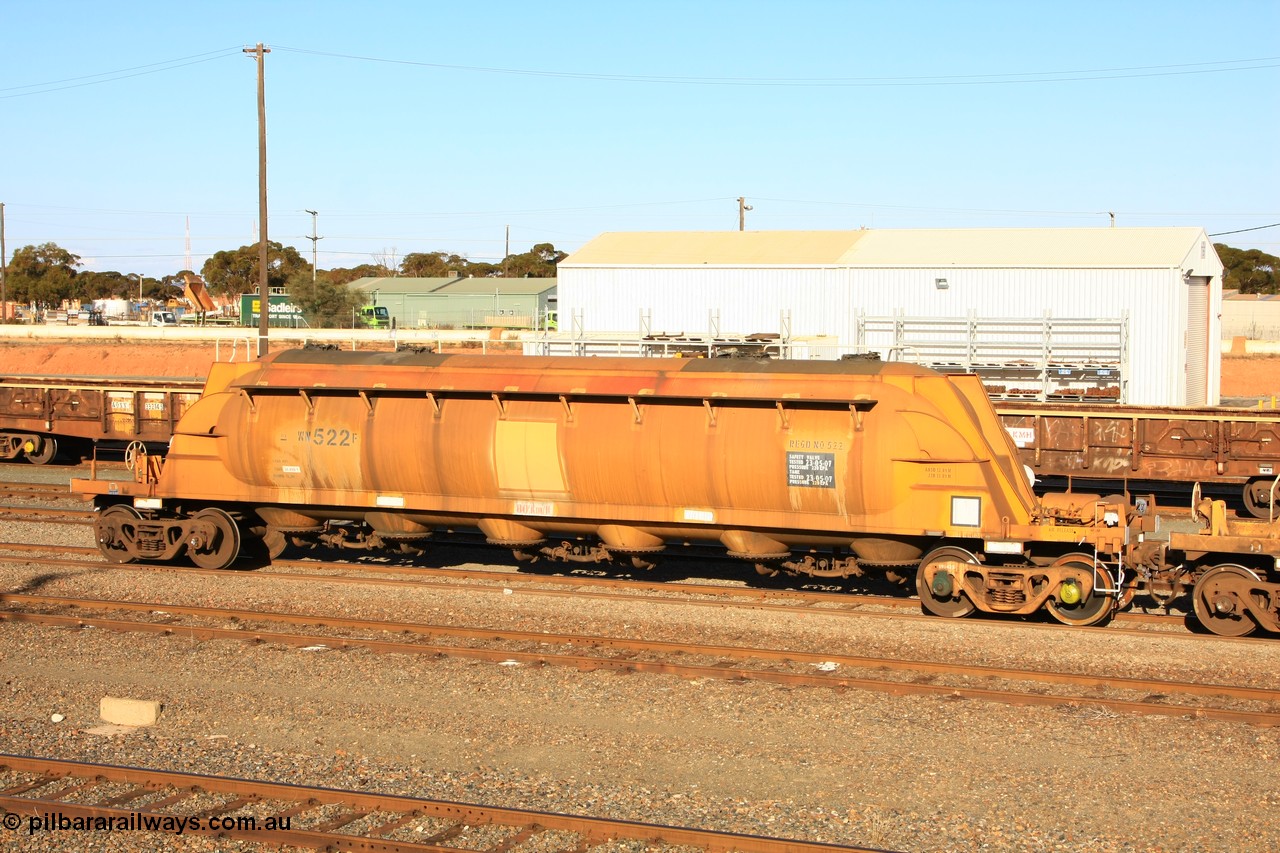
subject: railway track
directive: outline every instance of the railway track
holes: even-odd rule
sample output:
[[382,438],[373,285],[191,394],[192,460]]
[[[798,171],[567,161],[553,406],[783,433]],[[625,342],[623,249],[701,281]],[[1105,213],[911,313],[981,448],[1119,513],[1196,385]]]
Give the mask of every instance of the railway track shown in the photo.
[[[71,493],[68,485],[55,483],[7,482],[0,482],[0,496],[13,499],[60,500],[70,500],[83,501],[80,497]],[[25,509],[25,507],[4,507],[5,510],[18,509]]]
[[[3,593],[0,600],[10,608],[0,612],[0,620],[63,628],[92,628],[203,640],[225,640],[314,648],[362,648],[379,653],[447,656],[507,665],[564,666],[582,671],[603,670],[672,675],[688,679],[704,678],[760,681],[789,686],[858,689],[898,695],[919,695],[985,700],[1017,705],[1092,705],[1123,713],[1193,717],[1280,727],[1280,691],[1239,686],[983,666],[950,661],[940,662],[781,649],[547,632],[357,619],[326,615],[12,593]],[[1225,704],[1170,703],[1169,696],[1222,700]],[[264,630],[261,626],[306,626],[307,633]],[[1045,686],[1092,690],[1093,693],[1044,691]],[[101,613],[137,615],[127,619]]]
[[[808,602],[814,607],[844,609],[873,606],[894,610],[918,610],[919,598],[849,592],[819,592],[791,587],[761,588],[665,581],[646,581],[629,578],[586,576],[588,569],[568,570],[573,574],[550,574],[524,570],[519,573],[441,568],[380,562],[293,560],[277,559],[270,564],[272,570],[259,569],[252,574],[257,577],[298,579],[297,572],[339,583],[373,583],[368,574],[404,576],[403,580],[385,578],[378,582],[416,584],[423,578],[452,578],[473,581],[501,578],[503,583],[523,585],[570,584],[579,596],[583,587],[593,586],[682,595],[704,595],[723,599],[764,601],[784,597],[789,600]],[[96,512],[58,507],[0,506],[0,518],[25,521],[91,526]],[[1130,610],[1116,614],[1112,621],[1118,625],[1146,625],[1173,629],[1198,628],[1185,614],[1165,611],[1156,613]],[[477,541],[440,539],[431,547],[494,549]],[[0,542],[0,550],[39,551],[46,546]],[[35,491],[64,498],[71,497],[56,484],[43,484]],[[96,548],[63,547],[56,550],[66,553],[99,554]],[[155,571],[174,570],[160,565],[133,564],[133,568]],[[343,577],[333,574],[334,570],[359,573],[362,577]],[[693,555],[678,557],[675,562],[686,565]],[[653,572],[654,577],[669,574],[661,567]],[[202,569],[180,568],[175,570],[208,573]],[[839,580],[826,587],[841,588]],[[723,557],[707,557],[713,564]],[[1026,624],[1018,620],[1009,624]]]
[[[523,594],[581,599],[588,597],[653,601],[696,607],[744,607],[790,611],[802,617],[805,613],[866,618],[937,618],[920,614],[919,598],[839,591],[835,592],[788,588],[764,588],[681,581],[648,581],[626,578],[502,571],[496,568],[470,569],[443,567],[401,566],[343,561],[276,561],[269,567],[244,572],[144,564],[117,564],[96,560],[72,560],[60,557],[35,556],[22,558],[26,564],[58,568],[89,569],[147,573],[176,573],[209,578],[274,580],[342,585],[457,589],[460,581],[478,592],[501,593],[510,588],[519,588]],[[1126,611],[1115,614],[1110,627],[1093,629],[1148,637],[1153,630],[1168,629],[1173,636],[1194,640],[1208,639],[1207,635],[1184,633],[1189,617],[1179,614]],[[82,546],[58,546],[0,542],[0,551],[43,554],[53,551],[96,557],[99,549]],[[987,625],[1046,630],[1062,630],[1062,625],[1015,619],[973,617]],[[1233,642],[1266,642],[1256,637],[1216,638]]]
[[153,837],[191,834],[271,845],[328,850],[359,850],[392,853],[441,853],[473,849],[481,838],[489,851],[506,851],[519,847],[583,852],[610,842],[632,842],[648,849],[689,848],[716,853],[825,853],[869,851],[873,848],[829,844],[387,794],[293,785],[228,777],[0,754],[0,808],[11,837],[25,839],[61,837],[69,843],[90,841],[95,835],[72,831],[76,826],[111,827],[114,833]]

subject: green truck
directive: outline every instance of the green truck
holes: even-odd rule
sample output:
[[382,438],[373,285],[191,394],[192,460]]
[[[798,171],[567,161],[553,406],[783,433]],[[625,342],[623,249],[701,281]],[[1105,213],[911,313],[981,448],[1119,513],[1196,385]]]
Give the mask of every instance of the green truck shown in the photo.
[[385,306],[381,306],[374,304],[362,306],[359,311],[359,316],[363,324],[368,328],[381,329],[390,328],[391,322],[388,310]]

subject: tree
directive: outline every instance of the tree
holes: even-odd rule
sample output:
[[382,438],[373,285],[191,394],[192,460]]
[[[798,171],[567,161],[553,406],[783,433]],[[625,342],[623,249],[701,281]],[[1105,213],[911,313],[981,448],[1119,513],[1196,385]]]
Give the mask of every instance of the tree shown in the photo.
[[312,327],[341,327],[350,325],[353,310],[363,303],[363,295],[348,289],[345,282],[336,281],[328,275],[317,276],[313,283],[310,271],[300,271],[293,274],[287,282],[291,301],[300,309]]
[[1251,293],[1274,294],[1280,289],[1280,281],[1277,277],[1280,259],[1256,249],[1246,250],[1235,249],[1224,244],[1215,244],[1215,248],[1225,267],[1223,283],[1224,288],[1238,289],[1240,293]]
[[138,298],[138,274],[126,275],[116,271],[81,271],[76,278],[76,290],[82,300],[113,298]]
[[372,254],[375,262],[386,270],[386,275],[394,275],[398,269],[398,265],[396,261],[396,250],[395,247],[385,248],[380,252]]
[[363,264],[353,268],[340,268],[319,272],[319,277],[323,277],[335,284],[346,284],[357,279],[367,277],[388,277],[392,274],[383,266],[376,264]]
[[399,267],[400,274],[407,277],[451,277],[455,275],[465,275],[470,264],[468,260],[458,255],[444,252],[412,253],[405,256]]
[[64,300],[76,297],[75,279],[81,263],[80,257],[50,242],[38,246],[28,245],[14,252],[7,267],[6,282],[9,297],[15,301],[37,303],[47,306],[58,305]]
[[[222,251],[215,254],[202,265],[201,274],[210,292],[226,296],[233,296],[248,292],[257,292],[259,288],[259,271],[258,266],[259,244],[254,243],[232,251]],[[300,272],[305,272],[309,282],[311,273],[311,265],[291,246],[284,246],[279,242],[268,241],[268,265],[267,278],[269,287],[285,287],[292,276]]]
[[503,274],[508,277],[520,277],[553,278],[557,276],[556,264],[567,257],[567,253],[558,250],[550,243],[536,244],[528,252],[508,256],[502,264]]
[[536,244],[529,252],[507,256],[500,264],[469,260],[456,254],[443,252],[423,253],[411,253],[405,256],[399,267],[400,274],[409,277],[440,277],[469,276],[479,278],[499,275],[509,277],[556,277],[556,263],[568,256],[548,243]]

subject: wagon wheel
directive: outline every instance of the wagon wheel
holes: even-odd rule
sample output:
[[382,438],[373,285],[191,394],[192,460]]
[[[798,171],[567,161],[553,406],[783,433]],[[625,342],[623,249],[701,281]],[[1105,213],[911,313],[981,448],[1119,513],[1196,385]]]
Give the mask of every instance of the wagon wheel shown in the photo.
[[1116,601],[1115,580],[1108,568],[1088,554],[1069,554],[1055,561],[1054,566],[1070,566],[1094,573],[1094,584],[1088,596],[1082,596],[1075,602],[1059,601],[1052,597],[1046,601],[1045,607],[1056,620],[1064,624],[1079,627],[1093,626],[1106,621],[1114,612]]
[[208,569],[223,569],[235,562],[240,553],[241,537],[236,521],[222,509],[209,508],[197,512],[193,518],[194,525],[189,529],[187,540],[187,554],[198,567]]
[[[1269,519],[1272,514],[1272,507],[1270,501],[1270,488],[1273,478],[1252,478],[1243,488],[1243,502],[1247,513],[1254,518],[1263,519]],[[1267,496],[1265,497],[1260,496],[1259,489]]]
[[967,616],[977,608],[961,589],[954,588],[949,575],[942,574],[936,575],[931,585],[926,579],[926,568],[933,563],[944,561],[958,561],[976,565],[979,561],[976,556],[962,548],[951,546],[942,546],[925,555],[916,574],[916,587],[923,608],[928,612],[939,616],[955,618]]
[[1259,576],[1251,570],[1235,564],[1223,564],[1210,569],[1195,584],[1192,594],[1194,611],[1199,622],[1214,633],[1222,636],[1237,637],[1249,635],[1257,628],[1256,622],[1222,586],[1222,581],[1234,586],[1232,582],[1243,579],[1249,582],[1260,582]]
[[[58,444],[56,439],[47,435],[41,442],[38,451],[26,450],[25,454],[27,459],[33,464],[38,465],[43,465],[52,461],[57,454],[58,450]],[[30,446],[32,441],[28,440],[28,443],[24,447]]]
[[108,561],[116,563],[124,563],[133,562],[136,558],[133,553],[132,543],[136,540],[136,527],[142,516],[132,507],[126,504],[117,504],[102,510],[96,519],[95,526],[99,550]]
[[127,468],[132,472],[136,474],[140,468],[145,468],[147,452],[145,444],[139,440],[135,440],[130,442],[125,451],[125,463]]

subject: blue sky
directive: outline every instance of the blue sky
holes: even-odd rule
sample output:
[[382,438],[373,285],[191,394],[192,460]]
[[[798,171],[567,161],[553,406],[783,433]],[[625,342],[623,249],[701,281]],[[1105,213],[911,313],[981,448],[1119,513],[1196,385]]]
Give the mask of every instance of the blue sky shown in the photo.
[[[376,262],[422,251],[449,251],[482,261],[501,258],[508,225],[513,253],[545,241],[570,252],[603,231],[736,229],[738,196],[746,196],[748,229],[1000,227],[1105,227],[1112,210],[1120,226],[1191,225],[1222,233],[1280,223],[1280,2],[814,2],[332,2],[104,3],[7,3],[0,66],[0,202],[5,202],[7,250],[50,240],[83,257],[85,268],[163,275],[183,268],[187,220],[195,269],[213,252],[254,243],[257,214],[256,66],[241,48],[265,42],[270,236],[310,256],[311,209],[318,211],[320,268]],[[1280,226],[1214,238],[1280,255]]]

